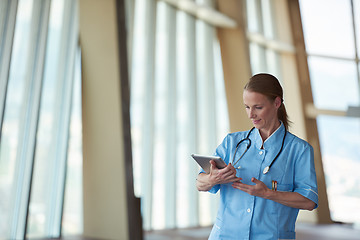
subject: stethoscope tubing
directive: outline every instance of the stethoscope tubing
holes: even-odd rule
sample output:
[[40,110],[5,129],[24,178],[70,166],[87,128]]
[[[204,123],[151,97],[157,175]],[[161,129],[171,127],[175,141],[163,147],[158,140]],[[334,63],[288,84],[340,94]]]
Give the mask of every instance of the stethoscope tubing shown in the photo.
[[[251,141],[249,137],[251,133],[254,129],[256,127],[253,127],[248,133],[246,137],[238,142],[236,146],[236,149],[233,156],[232,163],[234,167],[240,160],[248,150],[249,149],[251,145]],[[270,169],[274,163],[281,153],[283,149],[284,144],[287,132],[285,128],[284,138],[283,136],[282,144],[280,150],[273,160],[271,162],[269,166],[265,167],[264,171],[263,169],[263,174],[266,174]],[[248,141],[247,147],[245,150],[236,162],[234,163],[236,153],[237,153],[239,145],[244,141]],[[242,167],[237,167],[240,168]]]
[[286,135],[287,133],[286,128],[285,130],[284,136],[283,138],[281,148],[277,155],[276,156],[272,161],[269,166],[269,170],[268,168],[269,171],[271,167],[275,161],[279,156],[281,153],[283,149],[284,144]]
[[[251,141],[249,137],[251,133],[254,129],[256,127],[253,127],[249,132],[246,137],[247,138],[245,138],[241,140],[237,143],[235,152],[233,156],[232,163],[234,167],[240,160],[246,152],[247,152],[251,145]],[[245,141],[248,141],[249,143],[248,142],[247,147],[246,149],[235,163],[234,164],[235,156],[236,155],[239,145],[243,142]]]

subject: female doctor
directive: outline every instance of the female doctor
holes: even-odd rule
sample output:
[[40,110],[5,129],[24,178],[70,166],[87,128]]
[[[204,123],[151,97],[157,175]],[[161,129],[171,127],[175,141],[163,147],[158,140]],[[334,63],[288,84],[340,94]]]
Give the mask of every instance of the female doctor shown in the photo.
[[289,122],[285,107],[283,103],[283,91],[278,79],[269,74],[258,74],[253,76],[245,86],[243,94],[243,100],[247,114],[254,126],[252,130],[228,134],[216,150],[216,155],[222,158],[228,166],[222,169],[217,168],[215,162],[211,161],[211,169],[209,175],[202,171],[197,178],[197,187],[199,191],[207,191],[214,193],[220,190],[220,203],[217,218],[210,235],[209,239],[249,239],[254,240],[295,239],[295,224],[299,209],[312,210],[317,207],[318,199],[316,176],[314,166],[313,148],[305,141],[288,132]]

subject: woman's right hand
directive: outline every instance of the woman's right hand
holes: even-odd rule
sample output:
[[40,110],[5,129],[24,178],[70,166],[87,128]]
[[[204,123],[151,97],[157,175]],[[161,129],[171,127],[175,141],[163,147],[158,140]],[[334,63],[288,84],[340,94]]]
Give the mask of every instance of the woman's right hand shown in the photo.
[[216,165],[215,161],[211,160],[210,162],[211,166],[209,175],[209,179],[210,183],[212,183],[213,186],[218,184],[222,184],[239,181],[242,179],[236,176],[236,170],[232,165],[230,162],[226,167],[222,169],[218,169],[216,166]]
[[207,191],[211,189],[214,186],[218,184],[223,184],[230,183],[242,180],[236,176],[236,170],[232,165],[230,162],[226,167],[222,169],[217,169],[215,161],[211,160],[210,162],[211,166],[209,174],[203,173],[199,174],[199,175],[197,179],[197,187],[199,191]]

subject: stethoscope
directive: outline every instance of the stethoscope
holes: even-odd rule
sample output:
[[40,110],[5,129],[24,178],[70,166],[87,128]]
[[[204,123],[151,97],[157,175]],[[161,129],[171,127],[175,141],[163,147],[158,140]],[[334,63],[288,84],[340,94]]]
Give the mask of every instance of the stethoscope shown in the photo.
[[[256,127],[253,127],[249,132],[245,138],[241,140],[237,143],[235,153],[234,153],[232,161],[234,167],[237,163],[238,163],[245,153],[247,152],[251,145],[251,141],[249,137],[251,133],[254,129]],[[283,138],[281,148],[277,155],[275,157],[272,161],[269,166],[266,166],[263,171],[263,173],[264,175],[269,172],[270,169],[273,164],[278,157],[281,153],[283,149],[285,139],[287,130],[285,129],[284,137]],[[239,146],[242,142],[246,142],[244,141],[248,141],[248,142],[247,146],[245,150],[236,162],[234,163],[235,156],[237,152]],[[240,169],[241,167],[242,166],[238,166],[237,169]]]

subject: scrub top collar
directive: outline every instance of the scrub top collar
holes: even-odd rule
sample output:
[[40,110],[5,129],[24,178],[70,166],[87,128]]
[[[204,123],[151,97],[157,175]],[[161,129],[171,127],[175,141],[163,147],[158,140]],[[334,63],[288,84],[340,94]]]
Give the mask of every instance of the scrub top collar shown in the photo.
[[272,133],[265,141],[264,144],[260,134],[259,129],[255,128],[254,130],[255,134],[254,138],[256,148],[261,149],[262,145],[265,150],[269,150],[273,148],[278,148],[278,146],[282,144],[282,141],[284,136],[285,128],[282,122],[280,121],[281,124],[280,124],[279,128]]

